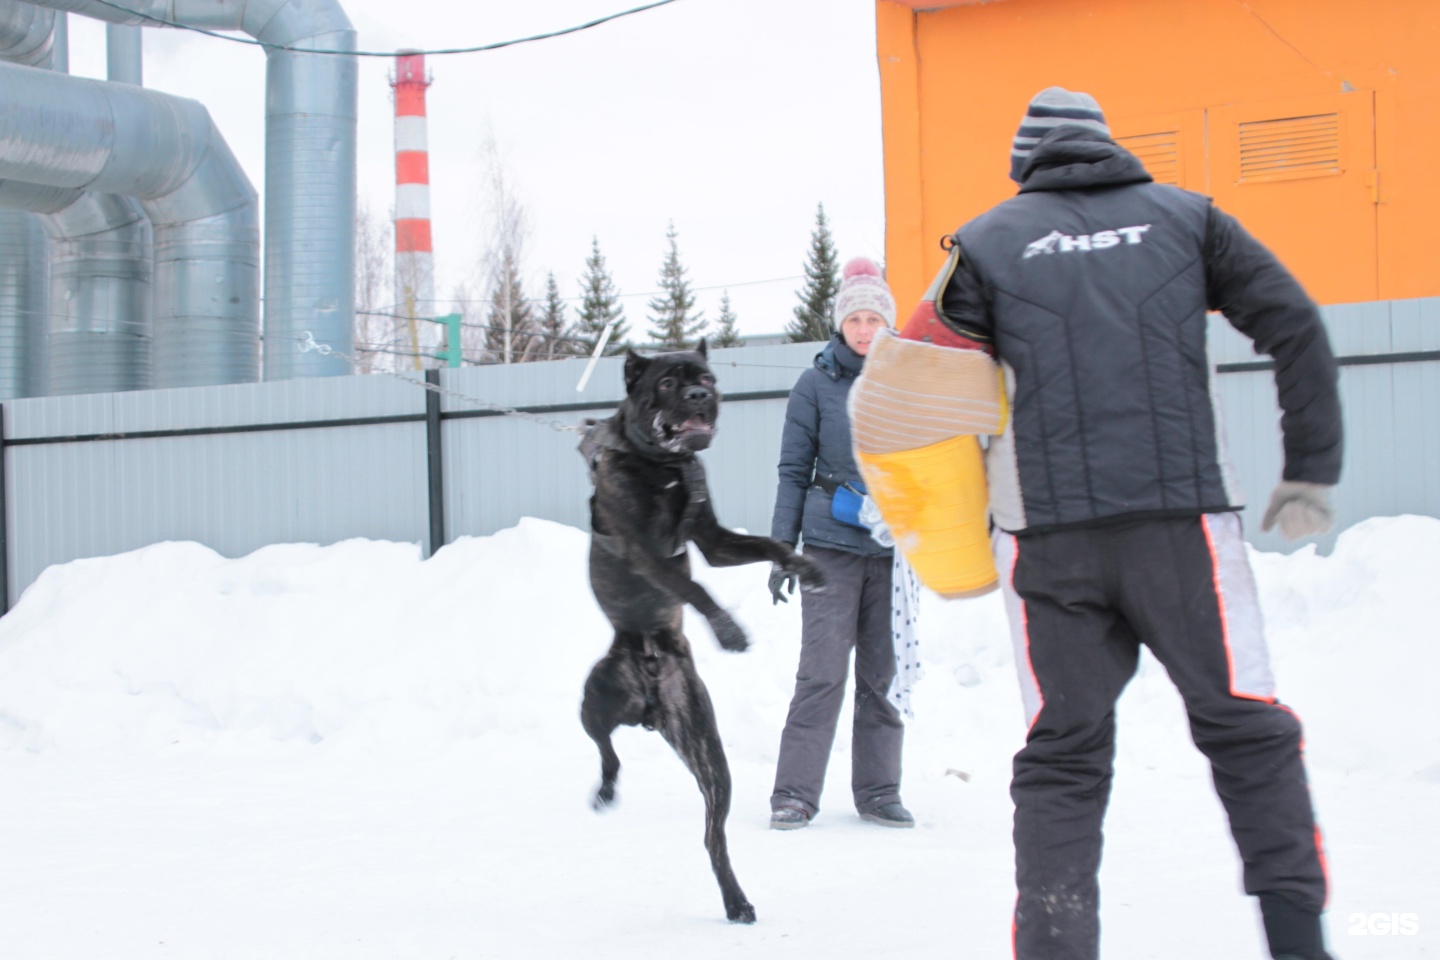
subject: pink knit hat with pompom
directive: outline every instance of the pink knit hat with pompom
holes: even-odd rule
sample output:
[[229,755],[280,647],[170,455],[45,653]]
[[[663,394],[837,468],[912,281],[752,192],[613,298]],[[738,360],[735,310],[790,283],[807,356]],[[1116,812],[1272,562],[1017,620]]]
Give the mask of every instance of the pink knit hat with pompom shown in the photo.
[[896,320],[896,307],[894,299],[879,267],[867,257],[857,257],[846,263],[843,269],[843,278],[835,300],[833,321],[837,331],[847,316],[861,310],[870,310],[880,315],[892,328]]

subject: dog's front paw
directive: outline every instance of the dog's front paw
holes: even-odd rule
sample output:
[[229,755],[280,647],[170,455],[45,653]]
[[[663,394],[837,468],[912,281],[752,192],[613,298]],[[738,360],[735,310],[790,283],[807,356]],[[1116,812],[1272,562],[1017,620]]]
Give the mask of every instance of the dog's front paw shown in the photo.
[[732,619],[728,615],[721,613],[710,621],[718,642],[723,649],[733,652],[742,652],[748,649],[749,642],[743,629]]
[[756,922],[755,908],[747,901],[742,899],[735,903],[726,903],[727,918],[730,922],[752,924]]
[[823,592],[828,585],[828,580],[822,568],[813,559],[797,553],[786,563],[786,570],[798,573],[802,591],[809,592]]
[[615,803],[615,791],[613,783],[607,783],[598,788],[591,801],[591,809],[598,813],[603,812]]

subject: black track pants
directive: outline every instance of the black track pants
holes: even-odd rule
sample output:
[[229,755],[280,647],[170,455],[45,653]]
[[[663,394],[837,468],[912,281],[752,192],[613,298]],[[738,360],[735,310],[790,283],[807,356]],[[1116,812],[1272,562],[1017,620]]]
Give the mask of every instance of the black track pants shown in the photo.
[[1025,747],[1015,756],[1012,786],[1018,893],[1015,920],[1015,952],[1018,960],[1095,960],[1099,942],[1097,874],[1115,750],[1115,702],[1137,668],[1140,643],[1149,646],[1183,696],[1195,744],[1207,757],[1244,866],[1244,886],[1249,894],[1280,894],[1319,915],[1326,893],[1323,857],[1305,776],[1299,719],[1275,699],[1255,587],[1234,513],[1012,537],[998,533],[995,544],[1030,730]]

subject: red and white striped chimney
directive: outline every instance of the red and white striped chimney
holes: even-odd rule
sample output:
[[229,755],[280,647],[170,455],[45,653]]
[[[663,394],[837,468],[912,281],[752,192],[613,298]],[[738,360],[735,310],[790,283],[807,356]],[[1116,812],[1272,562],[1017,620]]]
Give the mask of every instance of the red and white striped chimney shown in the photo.
[[413,348],[429,350],[438,339],[430,328],[431,324],[416,324],[413,318],[435,316],[434,272],[429,191],[426,89],[431,84],[426,75],[423,54],[400,51],[391,85],[394,91],[396,187],[395,210],[395,284],[398,312],[411,319],[409,337]]

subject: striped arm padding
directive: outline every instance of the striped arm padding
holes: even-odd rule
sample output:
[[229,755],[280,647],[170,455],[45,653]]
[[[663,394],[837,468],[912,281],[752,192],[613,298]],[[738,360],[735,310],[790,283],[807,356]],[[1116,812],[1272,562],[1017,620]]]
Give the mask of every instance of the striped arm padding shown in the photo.
[[951,348],[887,335],[875,339],[862,374],[851,390],[849,405],[856,459],[866,486],[910,565],[928,588],[949,599],[993,591],[998,581],[988,536],[988,503],[983,461],[976,435],[1002,432],[1008,410],[998,367],[984,352]]
[[885,453],[918,448],[960,435],[991,435],[1003,432],[1007,407],[1000,367],[986,354],[977,350],[958,349],[903,338],[883,332],[874,341],[863,371],[850,393],[849,409],[856,450],[871,453]]

